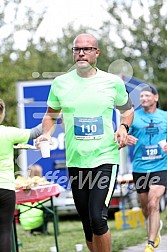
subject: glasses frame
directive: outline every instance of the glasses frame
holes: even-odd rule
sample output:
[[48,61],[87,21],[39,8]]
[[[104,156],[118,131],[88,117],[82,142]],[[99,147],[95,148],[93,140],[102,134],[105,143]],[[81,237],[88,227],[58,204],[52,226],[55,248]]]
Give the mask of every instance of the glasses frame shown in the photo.
[[[97,50],[99,48],[93,47],[81,47],[83,48],[77,47],[72,47],[72,50],[74,54],[80,54],[81,50],[82,50],[84,54],[90,54],[93,50]],[[78,52],[75,52],[75,50],[77,50],[78,48]],[[85,52],[85,50],[88,50],[88,52]]]

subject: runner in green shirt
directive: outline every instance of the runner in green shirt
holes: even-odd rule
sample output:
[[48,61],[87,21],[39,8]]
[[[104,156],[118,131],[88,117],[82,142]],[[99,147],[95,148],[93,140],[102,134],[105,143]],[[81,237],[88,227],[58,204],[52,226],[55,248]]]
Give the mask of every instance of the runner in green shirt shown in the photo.
[[[80,34],[75,38],[72,49],[74,62],[76,65],[76,69],[58,77],[53,81],[48,99],[48,108],[43,120],[43,135],[37,139],[36,143],[39,147],[39,142],[46,139],[51,140],[50,134],[54,127],[55,122],[61,110],[62,111],[65,128],[66,161],[69,172],[72,190],[75,203],[78,212],[81,218],[85,235],[87,246],[91,252],[111,252],[111,246],[110,233],[107,224],[107,214],[110,201],[113,192],[118,170],[119,158],[119,149],[126,145],[127,131],[133,120],[133,109],[123,82],[118,76],[102,71],[96,68],[96,63],[100,53],[100,49],[98,47],[98,43],[95,37],[89,34]],[[115,133],[114,132],[112,117],[114,106],[118,106],[122,111],[121,125]]]

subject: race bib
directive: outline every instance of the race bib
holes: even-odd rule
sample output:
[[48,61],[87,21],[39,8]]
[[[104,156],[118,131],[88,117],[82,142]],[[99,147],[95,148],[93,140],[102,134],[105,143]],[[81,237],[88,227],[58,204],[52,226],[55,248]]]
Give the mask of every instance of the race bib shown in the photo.
[[142,160],[148,160],[159,159],[163,156],[161,154],[161,150],[159,146],[159,145],[152,145],[148,146],[142,146]]
[[99,139],[103,137],[104,132],[103,125],[103,121],[102,116],[98,116],[100,117],[74,117],[74,132],[76,139]]

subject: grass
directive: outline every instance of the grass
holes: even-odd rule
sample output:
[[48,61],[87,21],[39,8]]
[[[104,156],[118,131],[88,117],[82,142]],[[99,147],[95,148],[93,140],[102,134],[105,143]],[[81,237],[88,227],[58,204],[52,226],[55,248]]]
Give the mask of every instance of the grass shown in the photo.
[[[58,238],[59,248],[59,252],[75,252],[75,243],[80,243],[84,244],[84,248],[83,252],[89,252],[85,244],[84,237],[81,224],[78,218],[73,218],[69,217],[65,219],[60,218],[59,223],[59,234]],[[28,235],[22,228],[18,223],[17,228],[18,240],[23,243],[19,248],[19,252],[49,252],[49,247],[55,246],[53,234],[53,224],[49,222],[48,229],[50,235],[45,235],[37,233],[34,235]],[[126,247],[140,243],[144,242],[147,238],[146,233],[146,229],[142,227],[126,229],[122,230],[116,230],[115,225],[115,221],[112,219],[110,217],[108,222],[112,237],[112,242],[113,252],[119,252]],[[161,218],[165,224],[166,220],[166,212],[161,213]],[[163,227],[162,234],[167,233],[167,226],[165,225]]]

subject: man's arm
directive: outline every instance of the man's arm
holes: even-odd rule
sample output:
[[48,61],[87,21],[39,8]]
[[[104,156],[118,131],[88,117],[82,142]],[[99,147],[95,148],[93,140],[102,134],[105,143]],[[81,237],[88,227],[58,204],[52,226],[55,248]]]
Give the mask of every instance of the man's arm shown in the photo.
[[130,109],[124,111],[120,111],[121,113],[121,120],[120,125],[117,131],[115,132],[114,137],[114,141],[117,142],[117,141],[119,142],[119,146],[118,149],[120,149],[125,146],[127,145],[127,139],[128,133],[126,125],[129,127],[130,127],[133,121],[134,115],[134,110],[132,106]]
[[55,130],[56,124],[56,122],[59,116],[61,110],[55,110],[50,107],[48,107],[46,112],[43,118],[42,123],[42,131],[43,135],[52,135]]

